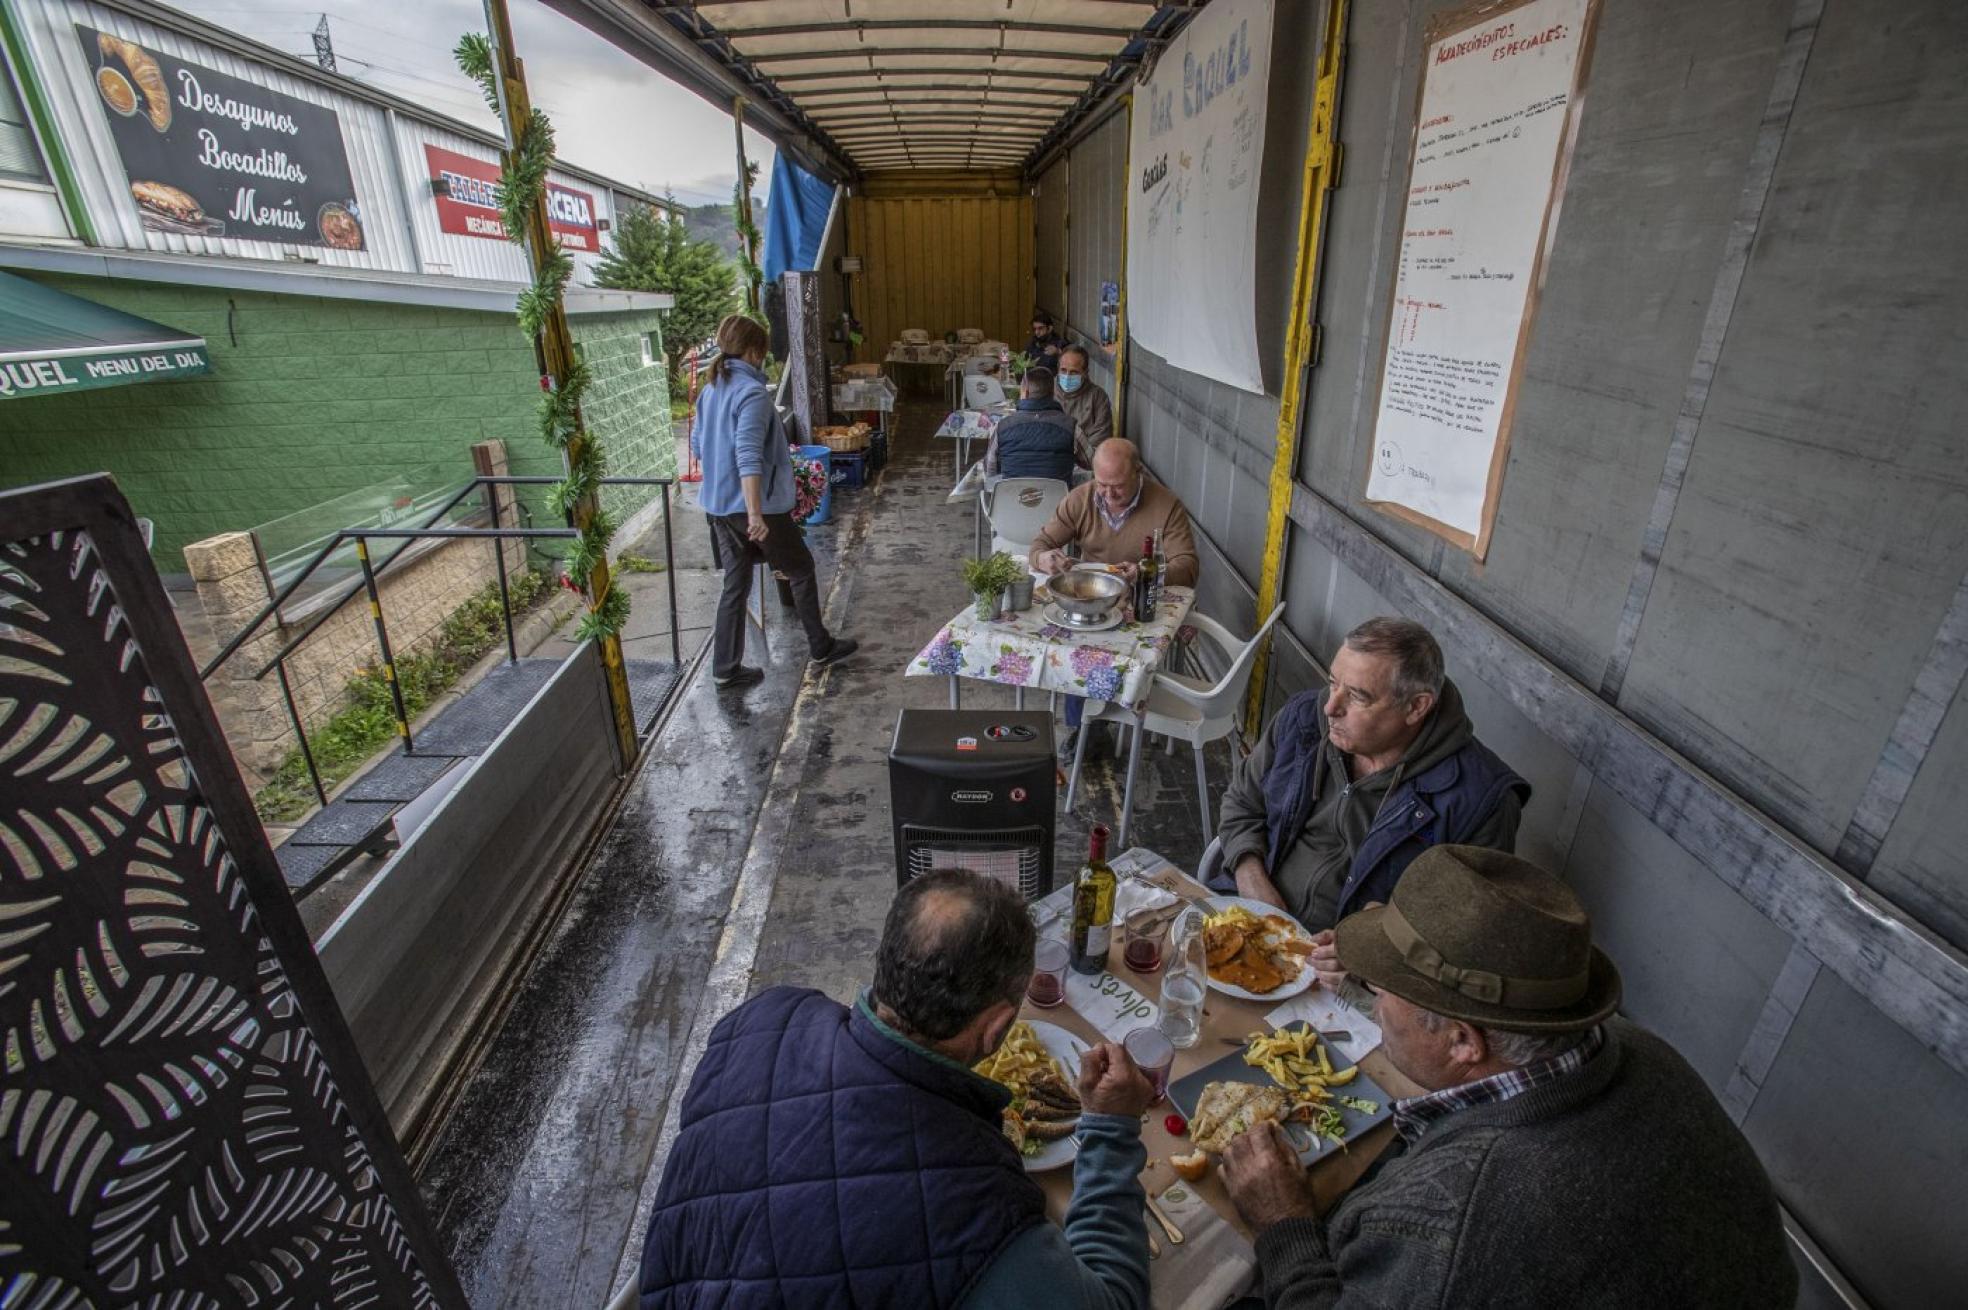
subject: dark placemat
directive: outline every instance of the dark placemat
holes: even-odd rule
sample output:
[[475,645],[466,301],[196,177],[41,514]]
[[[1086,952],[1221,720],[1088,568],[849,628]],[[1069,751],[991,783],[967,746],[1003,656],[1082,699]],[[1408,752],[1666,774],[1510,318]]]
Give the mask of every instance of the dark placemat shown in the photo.
[[[1168,1098],[1185,1117],[1193,1121],[1198,1100],[1207,1085],[1218,1082],[1240,1082],[1275,1086],[1274,1080],[1262,1068],[1244,1063],[1244,1048],[1225,1048],[1229,1053],[1215,1062],[1169,1084]],[[1333,1097],[1348,1096],[1374,1102],[1378,1108],[1371,1115],[1344,1105],[1339,1106],[1348,1141],[1354,1140],[1391,1115],[1391,1097],[1362,1070],[1347,1084],[1332,1089]],[[1313,1134],[1299,1124],[1286,1124],[1287,1136],[1299,1151],[1301,1161],[1307,1164],[1340,1147],[1338,1142]],[[1330,1043],[1323,1043],[1337,1074],[1353,1067]],[[1288,1026],[1286,1031],[1301,1031],[1308,1026],[1300,1022]]]

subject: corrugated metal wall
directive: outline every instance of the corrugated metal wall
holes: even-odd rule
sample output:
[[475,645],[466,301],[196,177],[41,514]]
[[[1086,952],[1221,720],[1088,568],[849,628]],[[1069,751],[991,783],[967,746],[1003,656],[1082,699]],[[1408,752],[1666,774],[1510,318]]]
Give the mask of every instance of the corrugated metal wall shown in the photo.
[[1032,199],[1028,193],[988,196],[926,193],[914,195],[855,196],[850,204],[853,241],[860,247],[865,266],[855,285],[855,297],[874,358],[906,328],[923,328],[938,338],[948,330],[973,326],[1016,347],[1029,336],[1029,314],[1033,306],[1035,253]]
[[1036,300],[1038,305],[1050,311],[1063,323],[1067,318],[1067,279],[1069,275],[1067,233],[1069,218],[1068,163],[1065,155],[1036,181],[1035,214],[1036,240]]
[[[1349,626],[1442,583],[1454,618],[1439,634],[1481,734],[1536,785],[1519,849],[1572,880],[1627,980],[1626,1011],[1675,1042],[1739,1115],[1789,1208],[1875,1305],[1944,1304],[1968,1278],[1968,1249],[1951,1236],[1968,1194],[1968,1082],[1731,888],[1740,877],[1676,801],[1639,806],[1606,759],[1587,767],[1559,741],[1580,739],[1511,674],[1550,666],[1684,754],[1826,859],[1840,851],[1849,868],[1955,946],[1968,946],[1968,811],[1958,803],[1968,759],[1968,699],[1953,652],[1968,621],[1968,442],[1954,416],[1968,387],[1960,259],[1943,218],[1968,202],[1963,70],[1945,53],[1968,47],[1968,11],[1948,0],[1828,0],[1821,18],[1784,0],[1678,0],[1604,7],[1576,154],[1533,336],[1490,558],[1485,565],[1363,504],[1377,359],[1384,338],[1426,2],[1353,7],[1341,131],[1346,172],[1333,202],[1320,305],[1324,353],[1312,377],[1285,568],[1288,627],[1314,652],[1328,655]],[[1243,610],[1259,567],[1313,63],[1315,6],[1278,6],[1258,252],[1259,320],[1270,396],[1255,397],[1173,369],[1136,347],[1128,359],[1127,428],[1222,551],[1205,555],[1205,608]],[[1631,587],[1677,422],[1693,403],[1692,454],[1651,587]],[[1753,241],[1730,246],[1732,225],[1760,193],[1754,160],[1776,161]],[[1095,170],[1084,148],[1072,155],[1073,190],[1123,191],[1118,163]],[[1079,312],[1081,211],[1074,211],[1073,302]],[[1272,704],[1308,676],[1286,660]],[[1807,1278],[1805,1304],[1828,1304],[1826,1287]]]

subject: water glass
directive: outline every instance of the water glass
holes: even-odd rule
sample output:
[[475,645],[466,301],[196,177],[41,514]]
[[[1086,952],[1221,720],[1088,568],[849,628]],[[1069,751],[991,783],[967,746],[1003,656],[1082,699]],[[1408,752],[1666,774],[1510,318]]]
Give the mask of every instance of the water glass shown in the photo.
[[1190,969],[1171,965],[1171,970],[1164,977],[1161,990],[1159,1028],[1175,1049],[1187,1049],[1195,1046],[1200,1039],[1201,1026],[1206,987],[1203,979]]
[[1066,971],[1070,960],[1070,948],[1066,942],[1057,938],[1040,938],[1035,947],[1034,970],[1026,992],[1027,1000],[1038,1008],[1053,1008],[1064,1000]]
[[1141,1027],[1128,1032],[1122,1044],[1127,1054],[1148,1078],[1154,1090],[1156,1103],[1164,1099],[1169,1081],[1176,1050],[1167,1036],[1156,1027]]

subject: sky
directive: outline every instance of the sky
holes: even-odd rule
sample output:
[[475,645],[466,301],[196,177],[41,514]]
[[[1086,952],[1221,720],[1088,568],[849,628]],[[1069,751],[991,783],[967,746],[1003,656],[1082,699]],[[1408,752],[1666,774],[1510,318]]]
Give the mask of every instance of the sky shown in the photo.
[[[686,204],[728,201],[737,175],[730,115],[536,0],[509,0],[518,48],[533,101],[553,119],[561,160],[656,194],[671,191]],[[339,72],[485,130],[499,130],[473,84],[456,68],[450,53],[462,33],[486,29],[480,0],[235,0],[165,0],[173,7],[260,43],[313,60],[312,31],[326,13]],[[760,164],[758,192],[762,195],[769,181],[774,149],[766,139],[747,128],[747,156]]]

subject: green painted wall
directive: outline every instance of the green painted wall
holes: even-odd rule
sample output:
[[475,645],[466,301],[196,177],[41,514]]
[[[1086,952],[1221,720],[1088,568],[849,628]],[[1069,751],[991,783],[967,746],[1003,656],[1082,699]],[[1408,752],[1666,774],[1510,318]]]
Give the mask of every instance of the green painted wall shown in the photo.
[[[659,317],[656,313],[584,314],[572,320],[572,331],[582,356],[597,378],[585,397],[583,412],[589,431],[603,443],[611,476],[674,477],[677,472],[675,439],[669,405],[667,370],[662,348]],[[655,498],[658,487],[619,487],[603,489],[603,506],[620,524]],[[534,449],[546,450],[536,439]]]
[[[0,405],[0,487],[109,470],[137,510],[156,522],[155,558],[163,571],[181,572],[184,545],[224,531],[244,530],[390,478],[442,466],[453,470],[438,483],[471,475],[470,445],[493,438],[505,441],[514,474],[559,474],[559,457],[540,440],[534,416],[540,392],[533,354],[509,315],[68,276],[36,276],[49,286],[206,337],[215,369],[207,378],[11,400]],[[664,477],[675,471],[662,356],[641,368],[639,336],[660,329],[657,314],[580,315],[574,332],[597,371],[594,423],[609,443],[611,473]],[[543,493],[524,495],[537,525],[549,525]],[[624,518],[634,508],[624,494],[615,511]]]

